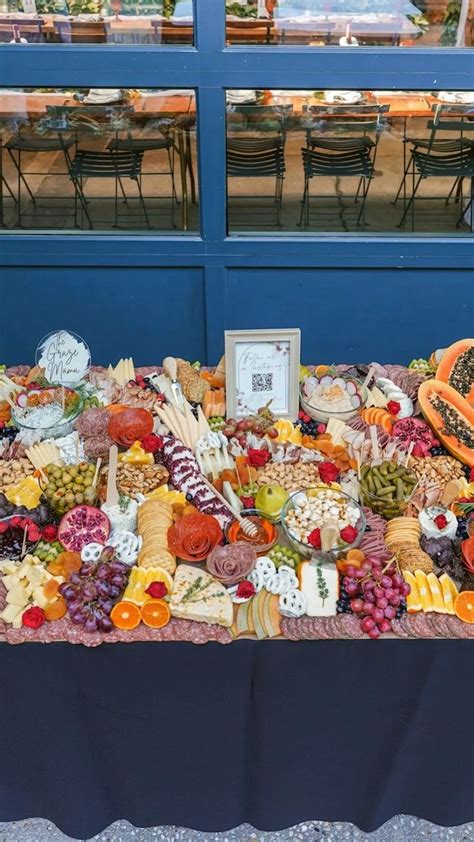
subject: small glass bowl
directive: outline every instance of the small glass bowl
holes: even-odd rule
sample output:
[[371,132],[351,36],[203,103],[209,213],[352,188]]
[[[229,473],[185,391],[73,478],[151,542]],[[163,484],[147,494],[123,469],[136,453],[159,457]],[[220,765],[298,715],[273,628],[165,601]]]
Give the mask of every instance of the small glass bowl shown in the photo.
[[[9,560],[12,561],[20,561],[22,557],[21,550],[23,546],[23,535],[17,540],[15,548],[10,544],[10,549],[4,549],[4,541],[3,536],[7,533],[3,532],[0,535],[0,568],[2,563]],[[24,547],[24,554],[34,554],[34,550],[40,540],[34,541],[26,540]],[[8,523],[14,518],[29,518],[27,514],[23,515],[15,514],[15,513],[0,519],[0,523]],[[37,527],[41,530],[41,527]]]
[[71,389],[67,391],[74,391],[76,395],[77,401],[76,408],[66,416],[64,414],[54,425],[45,427],[37,424],[29,424],[26,419],[22,421],[21,412],[21,406],[16,409],[12,409],[12,419],[19,430],[40,432],[42,439],[57,438],[67,435],[73,431],[74,427],[74,423],[77,418],[83,411],[83,400],[79,393]]
[[320,423],[325,423],[332,418],[345,422],[356,416],[365,406],[368,399],[368,389],[356,378],[346,376],[342,374],[336,376],[342,380],[352,382],[356,385],[357,393],[361,401],[360,406],[342,412],[332,411],[318,406],[314,401],[310,402],[304,393],[304,380],[300,387],[300,404],[305,413],[312,419]]
[[415,481],[413,489],[408,496],[398,499],[392,499],[382,495],[378,495],[361,486],[359,492],[361,503],[369,508],[375,513],[388,520],[398,516],[402,516],[410,502],[417,488],[419,481],[415,474],[409,468],[405,468],[406,472],[410,474]]
[[334,562],[336,558],[342,550],[355,549],[360,543],[364,535],[366,526],[366,518],[361,506],[356,500],[338,489],[331,489],[337,492],[339,497],[343,499],[346,503],[350,503],[358,509],[359,513],[359,518],[356,524],[356,528],[358,533],[356,538],[350,545],[342,541],[328,551],[324,553],[308,544],[302,542],[295,538],[286,523],[287,514],[290,510],[295,508],[296,502],[296,498],[301,494],[312,496],[316,496],[317,492],[331,490],[329,486],[320,485],[311,488],[295,492],[290,496],[283,509],[281,521],[281,526],[287,541],[293,550],[306,558],[312,557],[317,554],[322,554]]
[[226,539],[230,543],[234,543],[239,540],[244,540],[252,544],[259,555],[267,552],[277,543],[278,537],[278,531],[277,526],[264,516],[256,509],[245,509],[240,512],[241,517],[248,517],[257,518],[265,524],[265,528],[269,535],[269,540],[266,542],[259,542],[252,540],[252,538],[242,533],[237,521],[233,521],[226,527],[225,532]]

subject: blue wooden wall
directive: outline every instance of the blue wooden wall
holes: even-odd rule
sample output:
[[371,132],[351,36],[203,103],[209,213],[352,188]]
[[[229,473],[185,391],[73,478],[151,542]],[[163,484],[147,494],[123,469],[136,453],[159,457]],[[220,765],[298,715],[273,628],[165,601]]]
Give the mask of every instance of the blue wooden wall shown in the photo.
[[223,350],[223,330],[299,326],[302,331],[302,359],[309,362],[382,361],[405,362],[474,332],[474,292],[472,270],[363,268],[258,267],[246,266],[207,269],[203,267],[59,267],[9,267],[2,272],[0,363],[33,362],[36,344],[45,333],[58,328],[68,328],[81,334],[90,345],[95,363],[107,363],[131,354],[137,364],[158,363],[168,353],[215,364]]

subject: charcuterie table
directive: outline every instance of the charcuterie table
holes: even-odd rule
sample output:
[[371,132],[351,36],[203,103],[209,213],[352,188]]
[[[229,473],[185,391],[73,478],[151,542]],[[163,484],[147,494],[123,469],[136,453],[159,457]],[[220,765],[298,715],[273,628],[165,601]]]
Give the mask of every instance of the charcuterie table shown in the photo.
[[246,822],[261,830],[279,830],[310,819],[352,822],[368,832],[401,812],[449,826],[472,820],[472,777],[459,767],[459,747],[470,753],[463,709],[474,690],[467,642],[474,636],[474,339],[462,339],[405,365],[372,363],[302,365],[299,329],[225,332],[225,355],[214,369],[173,356],[141,368],[129,356],[106,366],[93,365],[86,340],[65,329],[43,337],[30,364],[0,367],[0,641],[0,715],[5,722],[0,822],[43,816],[74,837],[88,838],[122,817],[137,826],[178,825],[199,830],[225,830]]

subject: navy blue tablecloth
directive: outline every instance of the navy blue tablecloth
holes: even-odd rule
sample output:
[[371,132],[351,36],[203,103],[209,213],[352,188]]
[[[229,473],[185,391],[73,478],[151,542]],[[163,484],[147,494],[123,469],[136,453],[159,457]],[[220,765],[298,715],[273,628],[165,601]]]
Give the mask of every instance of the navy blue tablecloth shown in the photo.
[[1,725],[0,822],[35,817],[49,818],[70,836],[88,838],[119,818],[138,826],[175,825],[207,831],[225,830],[245,822],[263,830],[278,830],[309,819],[350,821],[369,832],[397,813],[413,814],[447,826],[474,820],[473,777],[469,760],[474,754],[474,734],[469,717],[474,692],[473,651],[470,641],[264,642],[242,641],[226,646],[211,643],[201,647],[182,643],[111,645],[90,649],[65,644],[0,646],[0,719]]

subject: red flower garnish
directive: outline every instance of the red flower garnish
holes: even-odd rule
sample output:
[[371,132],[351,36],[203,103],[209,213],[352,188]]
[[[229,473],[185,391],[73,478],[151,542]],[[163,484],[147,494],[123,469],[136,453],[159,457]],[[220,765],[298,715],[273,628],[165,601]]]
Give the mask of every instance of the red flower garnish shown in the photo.
[[316,549],[321,549],[321,531],[318,527],[312,531],[308,537],[308,542]]
[[53,524],[49,524],[42,529],[41,535],[42,539],[48,542],[51,542],[56,540],[58,532],[57,526]]
[[31,607],[24,612],[22,616],[22,622],[24,626],[34,629],[38,629],[45,621],[45,614],[43,610],[39,607]]
[[434,519],[434,523],[436,524],[437,528],[441,530],[445,528],[449,522],[444,514],[438,514]]
[[144,450],[148,453],[154,453],[162,449],[163,445],[163,438],[152,433],[151,433],[142,438],[142,445]]
[[336,465],[328,461],[324,461],[318,465],[319,474],[321,479],[324,483],[330,483],[335,481],[339,474],[339,470]]
[[245,509],[251,509],[255,508],[255,498],[252,496],[241,496],[240,498],[242,502]]
[[163,598],[168,595],[168,590],[166,586],[163,582],[159,581],[153,581],[144,592],[154,599],[159,599]]
[[250,598],[254,596],[256,592],[255,586],[249,580],[245,580],[240,582],[237,588],[236,595],[239,598],[246,599]]
[[0,523],[0,534],[5,533],[10,527],[10,523],[7,521],[3,521],[1,522]]
[[398,416],[399,412],[400,412],[401,406],[399,402],[392,400],[390,400],[387,404],[387,409],[390,414],[394,416]]
[[358,532],[356,528],[352,526],[347,526],[341,530],[340,535],[341,539],[348,544],[352,544],[357,538]]
[[18,527],[20,526],[22,522],[22,518],[19,516],[13,516],[10,520],[10,526],[13,527]]
[[270,458],[270,454],[268,450],[259,449],[255,449],[249,448],[247,454],[247,460],[249,465],[256,468],[264,466],[268,462]]

